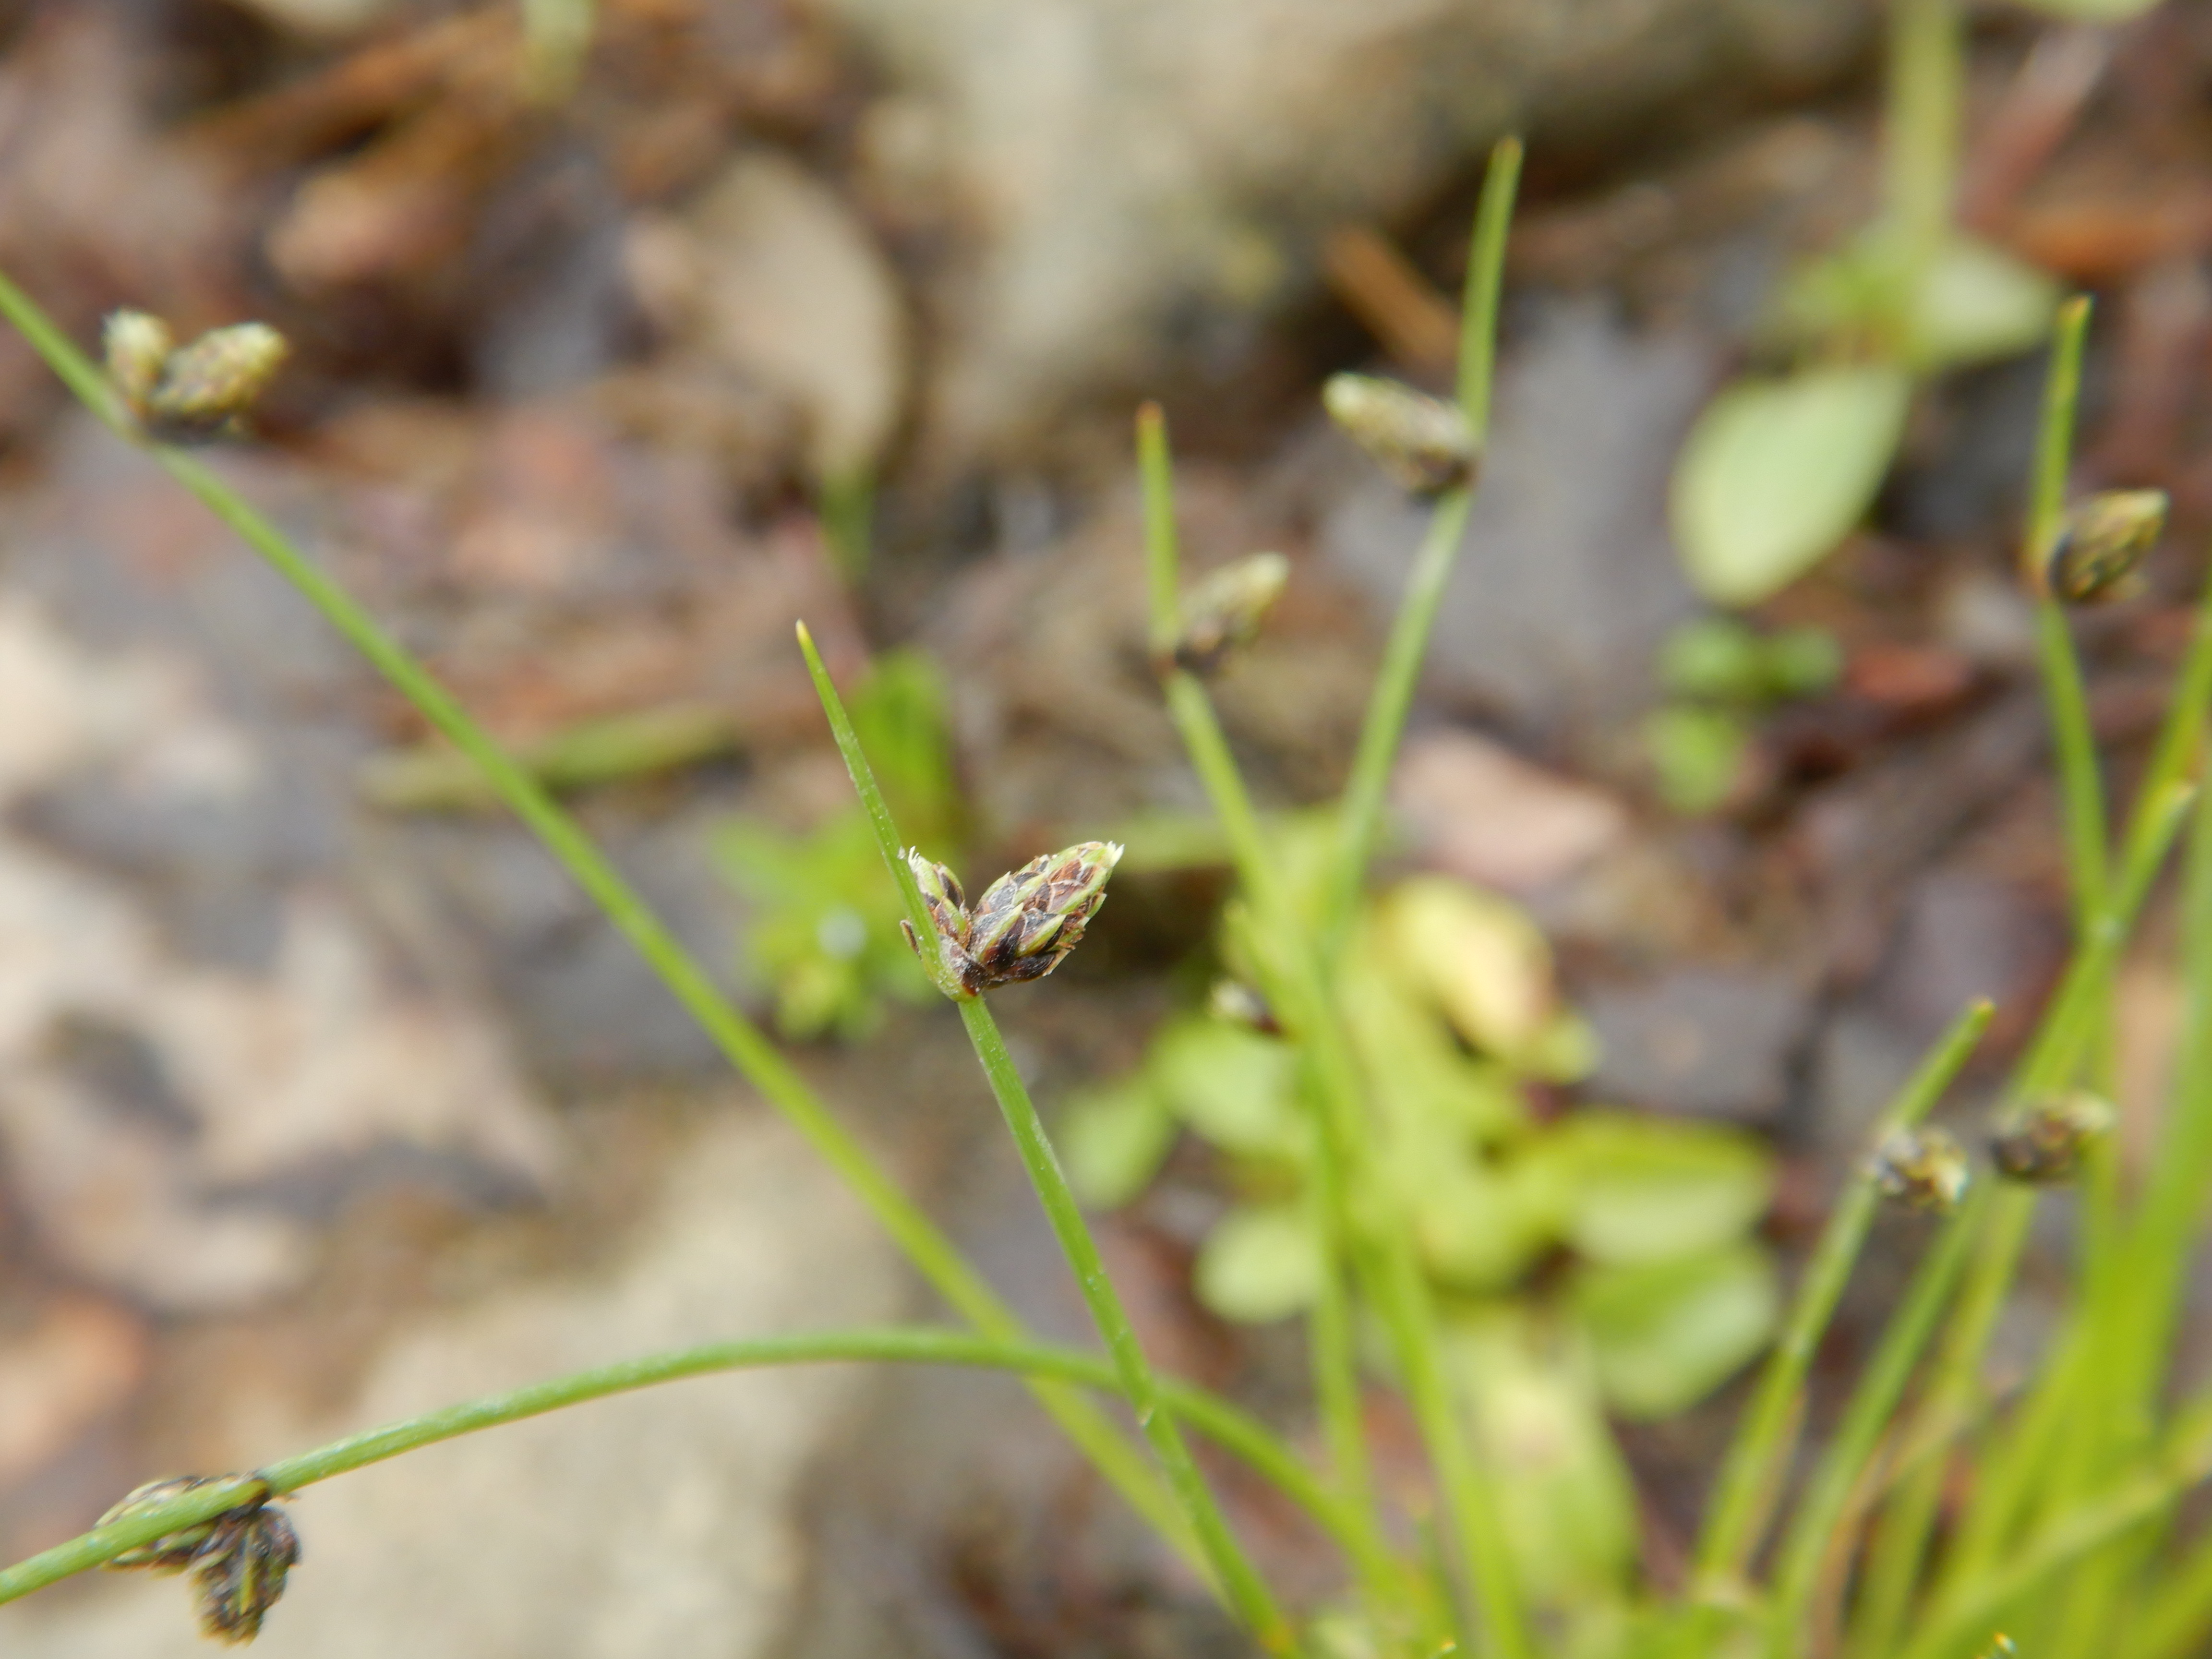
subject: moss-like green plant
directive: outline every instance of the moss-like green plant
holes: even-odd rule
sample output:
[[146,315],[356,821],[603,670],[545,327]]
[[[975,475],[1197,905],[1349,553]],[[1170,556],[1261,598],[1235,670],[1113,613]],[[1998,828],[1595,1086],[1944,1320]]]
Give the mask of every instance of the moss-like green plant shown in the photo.
[[[886,998],[917,1002],[928,995],[929,979],[900,937],[897,894],[883,882],[873,830],[857,802],[804,832],[785,831],[755,816],[738,816],[718,829],[714,846],[721,868],[756,907],[748,933],[748,969],[775,996],[778,1028],[787,1037],[806,1038],[830,1033],[848,1040],[862,1039],[877,1029]],[[957,836],[959,817],[945,718],[942,678],[932,660],[915,650],[879,654],[850,702],[853,722],[902,821],[921,840],[940,847]]]

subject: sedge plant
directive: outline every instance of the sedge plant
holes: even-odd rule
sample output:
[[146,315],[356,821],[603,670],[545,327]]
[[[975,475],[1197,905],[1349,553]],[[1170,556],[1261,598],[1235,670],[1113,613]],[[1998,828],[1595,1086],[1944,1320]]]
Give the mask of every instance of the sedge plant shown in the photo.
[[[1388,780],[1442,590],[1462,542],[1487,428],[1498,276],[1520,152],[1510,141],[1493,155],[1468,264],[1461,380],[1449,404],[1375,382],[1334,389],[1332,410],[1435,510],[1374,690],[1348,788],[1305,877],[1244,787],[1204,678],[1250,619],[1209,613],[1182,593],[1164,422],[1151,409],[1139,419],[1155,653],[1166,702],[1232,852],[1239,890],[1227,921],[1245,989],[1280,1050],[1305,1140],[1313,1275],[1305,1316],[1320,1452],[1310,1459],[1270,1425],[1155,1366],[1143,1350],[988,1004],[999,986],[1044,977],[1073,948],[1103,898],[1120,848],[1089,842],[1031,860],[975,896],[896,821],[866,744],[801,626],[800,644],[926,977],[953,1003],[1098,1332],[1097,1350],[1041,1343],[635,893],[573,819],[351,597],[188,448],[244,416],[253,375],[183,375],[167,339],[144,331],[106,375],[20,290],[0,278],[0,309],[88,406],[149,453],[284,575],[481,772],[752,1083],[860,1195],[957,1322],[889,1329],[742,1337],[549,1381],[382,1427],[238,1474],[159,1481],[127,1497],[94,1529],[0,1571],[0,1601],[101,1565],[189,1571],[210,1633],[241,1640],[260,1629],[299,1553],[283,1496],[383,1457],[621,1390],[738,1367],[870,1359],[1013,1370],[1113,1486],[1185,1559],[1263,1652],[1382,1659],[1848,1655],[1856,1659],[1961,1659],[2002,1650],[2069,1659],[2095,1643],[2134,1659],[2180,1659],[2212,1631],[2212,1547],[2182,1502],[2212,1471],[2212,1394],[2175,1389],[2181,1303],[2212,1168],[2212,796],[2198,789],[2212,674],[2212,601],[2202,614],[2157,744],[2125,813],[2115,818],[2087,717],[2067,607],[2113,592],[2153,536],[2109,502],[2067,506],[2064,487],[2084,308],[2063,314],[2022,556],[2039,606],[2075,901],[2074,955],[2000,1101],[1992,1174],[1923,1125],[1972,1055],[1990,1011],[1967,1008],[1882,1115],[1876,1142],[1835,1202],[1715,1477],[1689,1571],[1676,1589],[1621,1583],[1591,1617],[1530,1583],[1509,1507],[1510,1442],[1496,1435],[1398,1189],[1393,1104],[1358,1036],[1356,973]],[[2117,962],[2178,841],[2184,843],[2183,975],[2191,1013],[2153,1157],[2122,1168],[2100,1095],[2109,1086]],[[1856,1258],[1890,1195],[1948,1211],[1818,1447],[1801,1444],[1816,1360]],[[1342,1553],[1343,1597],[1301,1604],[1273,1583],[1218,1499],[1193,1437],[1241,1460]],[[2063,1316],[2024,1385],[1997,1393],[1988,1359],[2046,1184],[2073,1184],[2079,1249]],[[1366,1403],[1377,1388],[1401,1395],[1426,1459],[1419,1491],[1382,1490]]]

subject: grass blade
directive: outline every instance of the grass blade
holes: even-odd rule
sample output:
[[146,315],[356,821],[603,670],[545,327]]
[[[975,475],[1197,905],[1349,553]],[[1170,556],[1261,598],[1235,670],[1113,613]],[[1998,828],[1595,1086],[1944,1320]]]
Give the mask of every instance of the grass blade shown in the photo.
[[[123,1522],[94,1529],[0,1571],[0,1602],[9,1601],[97,1565],[131,1547],[222,1512],[265,1491],[282,1494],[443,1441],[615,1395],[698,1376],[793,1364],[861,1361],[918,1363],[994,1369],[1119,1392],[1119,1377],[1109,1362],[1097,1356],[1051,1345],[1000,1341],[956,1331],[905,1327],[798,1334],[710,1344],[626,1360],[441,1409],[351,1436],[242,1476],[193,1490]],[[1351,1541],[1341,1506],[1262,1425],[1235,1406],[1201,1389],[1164,1379],[1161,1397],[1165,1408],[1247,1462],[1341,1541]]]
[[[1793,1425],[1801,1413],[1806,1376],[1875,1218],[1880,1200],[1871,1168],[1861,1168],[1840,1197],[1807,1268],[1794,1305],[1717,1481],[1697,1562],[1697,1595],[1708,1600],[1728,1597],[1749,1562],[1788,1464]],[[1971,1057],[1993,1017],[1993,1005],[1982,1000],[1962,1012],[1883,1113],[1874,1133],[1875,1146],[1925,1116]]]
[[[1272,1653],[1288,1654],[1295,1644],[1292,1632],[1267,1587],[1237,1542],[1189,1453],[1173,1418],[1160,1406],[1160,1389],[1015,1064],[982,998],[969,995],[957,1001],[964,1025],[1031,1182],[1113,1363],[1123,1392],[1223,1594],[1260,1643]],[[803,623],[798,639],[836,741],[920,939],[928,941],[936,934],[887,805],[837,691]]]
[[[1438,610],[1464,538],[1474,484],[1440,497],[1410,574],[1370,697],[1340,808],[1341,839],[1323,916],[1322,939],[1331,945],[1349,925],[1381,832],[1389,781]],[[1458,399],[1476,436],[1479,458],[1486,448],[1495,361],[1497,322],[1504,250],[1522,157],[1520,141],[1507,137],[1492,152],[1473,234],[1462,308]]]

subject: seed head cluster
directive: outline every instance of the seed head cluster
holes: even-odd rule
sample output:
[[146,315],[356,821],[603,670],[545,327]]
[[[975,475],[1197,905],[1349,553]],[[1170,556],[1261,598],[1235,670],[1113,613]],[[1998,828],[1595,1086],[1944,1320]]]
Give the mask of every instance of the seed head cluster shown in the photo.
[[1125,851],[1118,843],[1088,842],[1034,860],[993,882],[970,910],[958,880],[949,869],[910,849],[905,858],[919,884],[936,937],[927,946],[908,922],[901,923],[908,943],[933,969],[942,988],[963,1000],[1005,985],[1041,978],[1053,971],[1081,939],[1088,923],[1103,902],[1105,882]]

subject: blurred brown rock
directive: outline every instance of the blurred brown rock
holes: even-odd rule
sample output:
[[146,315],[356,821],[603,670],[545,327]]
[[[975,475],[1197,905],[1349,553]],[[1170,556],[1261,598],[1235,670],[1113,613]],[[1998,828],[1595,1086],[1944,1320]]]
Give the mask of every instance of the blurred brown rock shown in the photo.
[[1540,886],[1570,875],[1627,836],[1630,823],[1621,804],[1603,792],[1538,768],[1488,739],[1462,730],[1417,734],[1406,744],[1393,781],[1393,804],[1407,823],[1424,861],[1477,884],[1513,891]]
[[962,249],[945,264],[935,302],[954,347],[927,418],[951,450],[1022,451],[1072,395],[1162,381],[1195,338],[1231,334],[1264,309],[1315,291],[1327,232],[1350,218],[1390,222],[1423,207],[1493,138],[1518,127],[1544,138],[1619,127],[1701,90],[1749,94],[1840,68],[1859,46],[1869,7],[1789,0],[1403,0],[1356,5],[1316,0],[812,0],[846,25],[887,72],[900,105],[872,151],[893,198],[931,188]]
[[805,420],[811,468],[818,477],[848,475],[873,467],[902,412],[911,347],[898,283],[867,230],[831,185],[772,151],[740,154],[678,216],[644,219],[629,232],[629,264],[638,297],[682,349],[706,356],[790,401]]
[[121,1407],[136,1391],[147,1369],[149,1334],[143,1322],[109,1303],[81,1295],[58,1298],[41,1308],[27,1327],[0,1339],[0,1488],[9,1486],[62,1451],[85,1429]]

